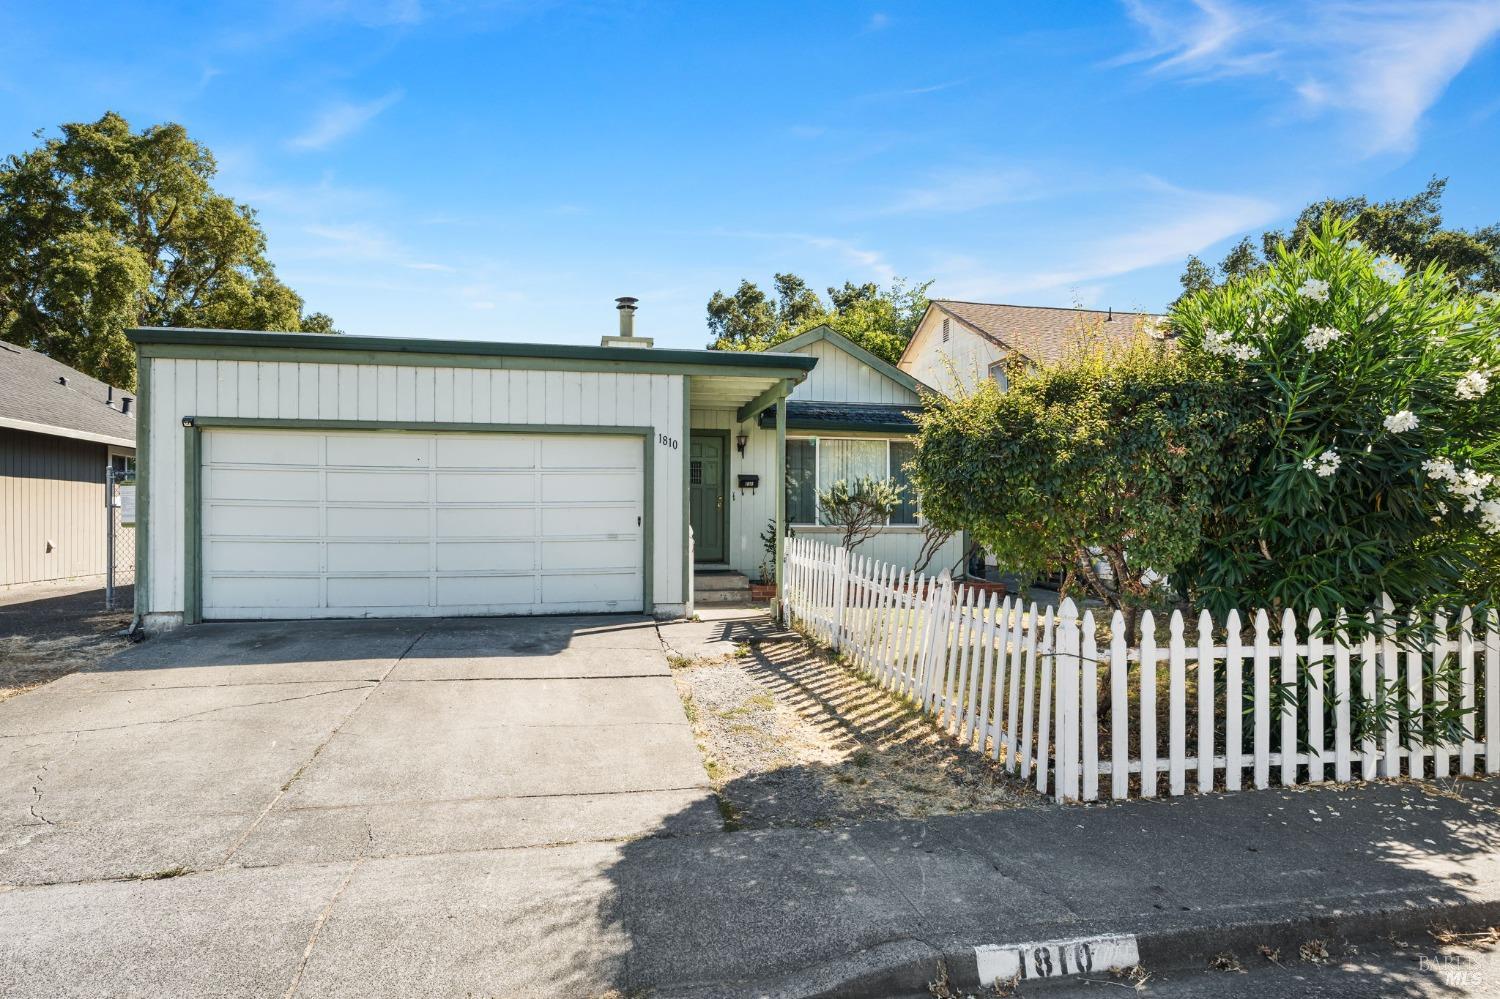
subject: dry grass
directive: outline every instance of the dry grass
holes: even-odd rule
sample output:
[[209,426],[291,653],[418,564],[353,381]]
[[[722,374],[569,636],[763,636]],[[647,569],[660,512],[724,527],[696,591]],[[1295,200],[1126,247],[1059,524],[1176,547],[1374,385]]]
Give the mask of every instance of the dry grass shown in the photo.
[[829,824],[875,817],[920,817],[955,812],[1009,808],[1047,803],[980,753],[960,746],[904,701],[889,694],[806,641],[791,639],[757,644],[745,655],[674,671],[684,702],[693,705],[692,721],[711,778],[741,824],[750,827]]
[[95,664],[129,644],[117,634],[129,625],[132,615],[129,610],[105,611],[102,607],[102,593],[96,600],[92,592],[81,594],[42,589],[31,595],[16,593],[6,598],[0,608],[0,702]]

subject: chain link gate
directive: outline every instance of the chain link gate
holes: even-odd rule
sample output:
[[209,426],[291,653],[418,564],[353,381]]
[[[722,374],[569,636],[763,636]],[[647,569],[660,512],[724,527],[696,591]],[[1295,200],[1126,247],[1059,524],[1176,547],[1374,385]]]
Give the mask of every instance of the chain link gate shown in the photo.
[[136,549],[135,508],[135,474],[133,470],[122,470],[111,466],[106,470],[107,566],[105,597],[105,608],[112,610],[123,603],[125,587],[133,588],[135,581]]

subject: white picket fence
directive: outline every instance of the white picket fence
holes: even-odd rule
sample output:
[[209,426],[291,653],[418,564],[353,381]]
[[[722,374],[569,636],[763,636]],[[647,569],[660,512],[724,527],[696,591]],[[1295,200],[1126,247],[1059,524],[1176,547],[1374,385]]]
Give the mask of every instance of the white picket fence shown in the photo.
[[[1248,642],[1237,610],[1228,613],[1216,642],[1214,623],[1204,611],[1190,640],[1181,612],[1171,613],[1166,644],[1159,647],[1152,614],[1142,614],[1138,642],[1130,643],[1122,614],[1113,613],[1106,641],[1097,636],[1092,610],[1080,617],[1071,599],[1054,610],[876,562],[810,539],[787,541],[783,606],[790,622],[884,687],[919,704],[944,730],[1060,800],[1097,800],[1102,777],[1112,798],[1157,795],[1161,781],[1171,796],[1197,790],[1240,790],[1248,778],[1254,787],[1330,780],[1465,775],[1500,772],[1500,628],[1492,611],[1479,632],[1467,608],[1456,614],[1456,637],[1442,613],[1435,616],[1430,639],[1417,646],[1395,637],[1397,621],[1390,606],[1369,613],[1367,637],[1354,642],[1341,627],[1323,628],[1315,610],[1302,627],[1289,609],[1275,638],[1266,611],[1253,613]],[[1464,737],[1449,743],[1430,735],[1437,712],[1451,706],[1451,697],[1462,707]],[[1164,683],[1167,704],[1165,746],[1158,731],[1158,697]]]

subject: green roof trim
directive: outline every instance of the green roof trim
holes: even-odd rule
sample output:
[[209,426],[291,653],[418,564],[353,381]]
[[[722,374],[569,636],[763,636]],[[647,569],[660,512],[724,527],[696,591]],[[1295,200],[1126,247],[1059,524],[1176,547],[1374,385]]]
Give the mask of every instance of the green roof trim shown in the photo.
[[801,378],[815,366],[817,358],[771,353],[475,341],[414,338],[152,327],[127,329],[127,337],[138,346],[155,348],[154,356],[171,356],[170,351],[177,347],[246,348],[269,351],[283,350],[429,356],[448,355],[538,361],[579,362],[590,365],[670,372],[686,367],[708,372],[723,368],[725,373]]
[[791,352],[819,341],[826,341],[843,350],[900,385],[917,394],[941,395],[937,390],[879,357],[826,325],[820,325],[775,345],[768,352]]

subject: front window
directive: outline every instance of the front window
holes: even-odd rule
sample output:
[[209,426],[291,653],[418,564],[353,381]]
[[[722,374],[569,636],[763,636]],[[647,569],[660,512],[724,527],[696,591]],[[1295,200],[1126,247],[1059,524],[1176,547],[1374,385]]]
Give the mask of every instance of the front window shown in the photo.
[[803,526],[828,523],[817,508],[817,493],[839,480],[852,482],[862,478],[894,480],[898,485],[906,486],[902,501],[889,520],[890,525],[913,525],[917,523],[917,501],[908,475],[903,466],[913,458],[914,446],[907,440],[835,438],[787,438],[786,445],[787,520],[789,524]]

